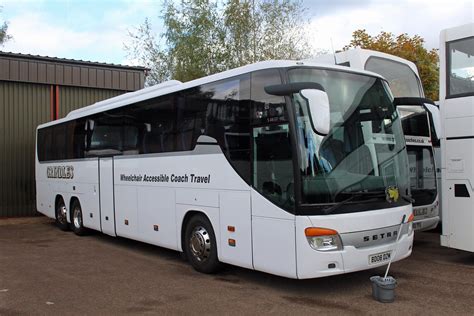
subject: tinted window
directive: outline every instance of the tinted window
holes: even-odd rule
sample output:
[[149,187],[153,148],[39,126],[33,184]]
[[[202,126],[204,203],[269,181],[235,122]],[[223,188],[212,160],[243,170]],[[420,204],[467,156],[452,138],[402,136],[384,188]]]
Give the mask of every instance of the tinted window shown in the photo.
[[405,135],[419,136],[423,136],[428,137],[430,136],[429,132],[430,132],[428,124],[428,120],[426,112],[418,113],[408,113],[401,110],[400,113],[402,117],[402,125],[403,131]]
[[67,157],[73,159],[84,158],[85,154],[87,134],[86,127],[86,119],[79,119],[81,120],[73,121],[68,123],[67,142],[68,149],[67,152]]
[[44,129],[38,130],[38,155],[40,161],[116,155],[141,154],[193,150],[200,135],[207,135],[216,139],[233,166],[246,181],[250,182],[250,98],[250,75],[245,75],[193,88],[170,95],[155,98],[74,121]]
[[253,73],[251,79],[252,84],[251,89],[252,129],[253,147],[253,166],[252,183],[256,190],[280,207],[290,210],[294,209],[294,184],[292,154],[289,127],[287,120],[287,115],[284,97],[269,95],[263,90],[265,86],[281,84],[281,78],[278,70],[272,69]]
[[157,153],[174,151],[176,147],[176,109],[172,96],[163,96],[146,101],[126,108],[124,114],[133,118],[133,123],[130,121],[131,128],[135,128],[139,138],[137,143],[140,153]]
[[121,154],[122,148],[122,136],[123,118],[112,113],[106,112],[92,118],[93,124],[93,129],[90,137],[90,141],[88,142],[85,154],[86,157],[107,156]]
[[65,124],[61,124],[53,127],[52,138],[52,159],[58,160],[62,160],[66,157],[65,153],[66,131]]
[[72,127],[75,122],[68,122],[41,129],[38,130],[38,138],[37,142],[38,156],[39,161],[43,161],[62,160],[74,158],[72,143],[74,137]]
[[43,128],[38,130],[37,143],[37,152],[39,161],[44,161],[48,160],[48,155],[51,151],[51,147],[52,141],[51,142],[52,132],[52,128]]
[[[250,109],[249,102],[250,82],[248,74],[239,77],[233,78],[215,83],[201,86],[186,93],[186,116],[194,118],[194,140],[201,134],[207,135],[216,139],[222,150],[234,168],[246,182],[250,183],[250,130],[249,121]],[[181,120],[182,123],[188,120]]]
[[281,79],[278,70],[270,69],[253,73],[251,79],[252,117],[252,124],[255,125],[273,123],[283,122],[287,121],[287,116],[284,97],[280,96],[269,95],[264,91],[264,87],[274,85],[281,84]]
[[181,93],[175,98],[175,102],[177,110],[176,144],[176,150],[193,150],[196,144],[197,138],[202,134],[204,134],[204,123],[207,107],[207,103],[203,101],[201,97],[196,96],[197,89],[192,89],[192,91]]
[[289,128],[288,124],[277,125],[273,124],[261,127],[255,127],[253,130],[254,151],[253,172],[253,185],[257,190],[274,203],[286,209],[293,209],[294,205],[294,185],[292,155]]

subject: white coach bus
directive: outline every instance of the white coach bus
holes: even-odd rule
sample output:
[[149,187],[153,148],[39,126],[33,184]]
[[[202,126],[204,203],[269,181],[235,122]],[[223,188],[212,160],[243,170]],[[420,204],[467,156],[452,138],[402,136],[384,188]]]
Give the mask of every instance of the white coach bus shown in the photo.
[[[339,67],[292,61],[271,61],[250,65],[185,83],[172,81],[100,102],[71,112],[65,118],[38,126],[36,166],[37,207],[40,212],[56,220],[59,227],[65,230],[69,227],[80,236],[89,228],[113,236],[120,236],[184,252],[195,269],[205,273],[215,272],[221,262],[292,278],[315,278],[372,268],[386,264],[389,259],[399,260],[411,255],[413,236],[407,154],[400,118],[394,106],[387,82],[376,74]],[[399,227],[402,233],[396,243]]]
[[442,153],[443,209],[443,226],[441,238],[441,245],[449,247],[474,252],[474,23],[444,30],[440,33],[440,98],[441,120],[444,132],[441,144],[443,149]]
[[414,214],[413,229],[421,231],[435,228],[440,220],[440,193],[439,185],[441,178],[439,140],[440,135],[439,108],[430,100],[425,98],[423,89],[416,65],[408,60],[392,55],[371,50],[357,48],[326,55],[318,56],[314,61],[345,66],[374,72],[383,76],[388,82],[395,98],[395,102],[400,111],[402,119],[402,125],[406,140],[409,162],[411,193],[413,198]]
[[[431,101],[426,99],[422,104],[416,99],[406,98],[402,98],[396,101],[403,105],[398,106],[399,111],[402,121],[402,126],[406,141],[409,163],[411,194],[412,192],[415,219],[413,225],[414,229],[421,231],[433,229],[437,226],[440,220],[439,213],[439,206],[437,172],[437,165],[435,159],[435,152],[432,140],[432,130],[430,117],[426,107]],[[430,105],[438,111],[433,103]]]

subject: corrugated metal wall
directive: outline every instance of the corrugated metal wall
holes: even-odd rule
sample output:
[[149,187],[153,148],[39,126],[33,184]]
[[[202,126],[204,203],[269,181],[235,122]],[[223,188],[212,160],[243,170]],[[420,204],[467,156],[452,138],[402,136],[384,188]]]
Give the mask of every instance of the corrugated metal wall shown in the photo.
[[86,106],[90,105],[96,102],[116,96],[125,92],[126,91],[108,90],[103,89],[83,88],[77,87],[59,86],[59,109],[58,118],[62,118],[66,116],[70,111]]
[[144,67],[134,67],[69,60],[55,58],[0,52],[0,80],[9,81],[28,82],[66,86],[74,86],[115,90],[135,91],[143,87],[145,78]]
[[[35,132],[38,125],[51,120],[51,103],[52,92],[55,86],[38,84],[0,81],[0,217],[36,215],[35,164]],[[76,87],[59,86],[59,108],[58,119],[66,116],[68,112],[123,93],[123,91]]]
[[23,216],[35,214],[35,168],[34,163],[35,147],[35,134],[36,126],[50,120],[50,86],[37,84],[0,81],[0,216]]
[[145,77],[145,68],[72,60],[50,57],[19,54],[0,52],[0,217],[13,216],[24,216],[36,214],[35,164],[35,132],[38,125],[53,119],[63,118],[71,111],[126,92],[133,91],[143,88]]

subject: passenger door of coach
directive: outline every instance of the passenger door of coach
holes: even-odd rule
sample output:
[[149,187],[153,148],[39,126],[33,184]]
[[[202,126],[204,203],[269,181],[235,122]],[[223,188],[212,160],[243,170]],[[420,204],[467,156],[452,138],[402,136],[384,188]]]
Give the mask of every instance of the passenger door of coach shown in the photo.
[[296,277],[295,216],[290,212],[294,207],[294,187],[293,164],[287,108],[286,109],[285,97],[270,95],[265,92],[265,87],[282,83],[279,71],[275,68],[252,73],[251,82],[251,113],[250,117],[252,144],[252,168],[251,180],[253,188],[251,195],[252,219],[252,244],[254,269],[294,278]]
[[293,167],[292,163],[288,124],[283,124],[253,128],[253,184],[256,191],[252,191],[252,224],[254,268],[258,270],[294,278],[296,274],[295,222],[295,216],[284,210],[294,208],[293,189]]
[[100,201],[101,227],[102,232],[112,236],[116,236],[115,223],[114,198],[114,180],[113,176],[114,166],[114,161],[112,157],[108,157],[104,158],[99,158],[99,183]]

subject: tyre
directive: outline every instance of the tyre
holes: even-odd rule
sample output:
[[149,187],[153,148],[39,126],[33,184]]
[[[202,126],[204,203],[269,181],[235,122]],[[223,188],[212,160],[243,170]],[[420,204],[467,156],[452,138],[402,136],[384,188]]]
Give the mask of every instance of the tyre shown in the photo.
[[69,229],[69,224],[67,221],[67,209],[64,202],[63,197],[62,199],[61,197],[56,206],[55,214],[56,220],[56,225],[63,231],[68,231]]
[[83,217],[82,210],[80,204],[78,200],[76,200],[72,203],[71,210],[71,228],[75,234],[76,234],[81,236],[86,234],[87,230],[83,225]]
[[204,273],[214,273],[218,271],[220,267],[220,264],[218,260],[216,240],[213,228],[208,219],[202,215],[194,215],[189,221],[186,226],[184,245],[184,250],[187,258],[195,270]]

